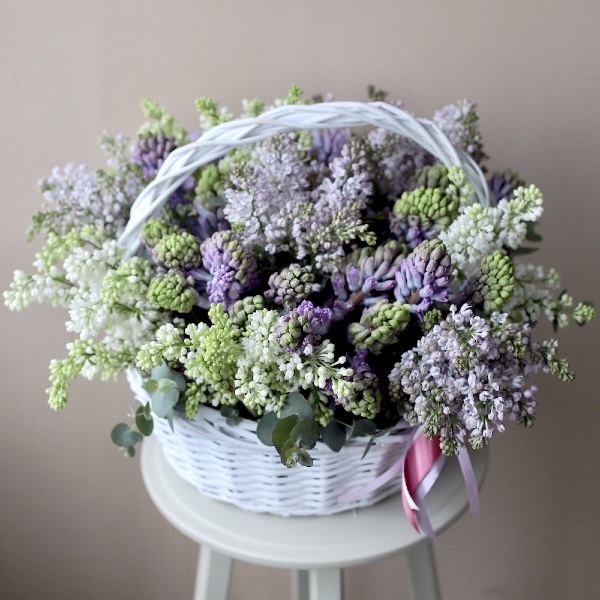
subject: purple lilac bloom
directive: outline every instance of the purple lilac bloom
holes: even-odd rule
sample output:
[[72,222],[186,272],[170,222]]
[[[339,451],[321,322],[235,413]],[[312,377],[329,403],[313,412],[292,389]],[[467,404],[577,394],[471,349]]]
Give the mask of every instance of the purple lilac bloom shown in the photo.
[[108,234],[117,236],[124,228],[127,222],[131,205],[143,188],[142,182],[136,174],[126,170],[119,170],[114,172],[98,171],[90,171],[86,165],[77,165],[70,163],[63,168],[55,167],[49,177],[40,181],[39,186],[47,206],[39,214],[45,218],[46,228],[64,236],[73,228],[80,228],[90,223],[103,230]]
[[424,423],[427,434],[440,433],[442,450],[447,454],[455,454],[464,435],[475,449],[485,444],[496,431],[503,432],[506,421],[519,421],[528,427],[534,422],[536,405],[535,386],[525,387],[524,376],[548,370],[547,360],[541,347],[530,340],[530,325],[510,322],[505,314],[494,313],[489,320],[476,316],[467,304],[459,309],[452,305],[449,316],[420,339],[415,349],[405,352],[390,374],[390,398],[403,404],[404,417],[412,424]]

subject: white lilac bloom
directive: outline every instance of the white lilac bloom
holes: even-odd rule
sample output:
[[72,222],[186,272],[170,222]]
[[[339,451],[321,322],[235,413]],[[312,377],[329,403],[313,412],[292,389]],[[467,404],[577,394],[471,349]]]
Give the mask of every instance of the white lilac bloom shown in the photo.
[[439,238],[444,244],[452,259],[453,266],[465,275],[470,277],[479,267],[484,257],[504,248],[518,249],[527,236],[527,223],[537,221],[543,212],[541,191],[533,185],[527,188],[521,187],[514,191],[512,199],[502,200],[494,207],[485,207],[479,204],[473,204],[462,208],[461,213],[449,227],[440,233]]

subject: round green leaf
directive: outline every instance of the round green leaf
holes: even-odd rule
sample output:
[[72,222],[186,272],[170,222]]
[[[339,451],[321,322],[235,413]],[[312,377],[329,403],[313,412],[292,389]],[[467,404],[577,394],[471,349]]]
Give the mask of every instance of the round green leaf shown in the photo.
[[[165,391],[161,390],[151,394],[151,403],[153,412],[160,418],[165,418],[172,410],[173,406],[177,403],[179,395],[179,390],[175,388]],[[160,381],[166,381],[165,379]]]
[[306,450],[301,448],[297,453],[297,460],[300,465],[306,467],[313,467],[313,459]]
[[159,380],[158,383],[157,391],[162,393],[169,392],[180,392],[176,382],[171,379],[164,378]]
[[111,430],[111,439],[116,446],[125,447],[131,447],[142,440],[143,438],[141,434],[132,430],[126,423],[119,423]]
[[292,415],[297,415],[302,419],[313,419],[313,410],[310,404],[302,394],[298,392],[291,392],[288,396],[285,404],[280,413],[280,417],[283,418]]
[[151,372],[151,378],[155,380],[168,379],[170,378],[171,370],[164,362],[158,366],[153,368]]
[[307,419],[303,419],[294,426],[290,433],[290,439],[292,443],[300,447],[307,448],[309,449],[314,447],[319,438],[320,430],[318,424],[314,421]]
[[175,383],[180,392],[185,392],[187,387],[187,383],[185,377],[180,373],[172,369],[170,371],[170,377]]
[[282,461],[285,466],[289,468],[295,467],[298,462],[298,453],[300,450],[300,447],[291,445],[282,455]]
[[270,412],[263,415],[258,422],[256,432],[259,439],[262,443],[268,446],[274,446],[273,437],[273,431],[275,426],[279,420],[276,414],[272,412]]
[[152,417],[146,416],[145,411],[145,407],[142,406],[136,411],[135,420],[136,425],[139,431],[142,435],[147,436],[151,435],[153,428],[153,421]]
[[153,379],[150,379],[144,383],[142,387],[146,391],[151,393],[157,391],[158,387],[158,381]]
[[298,421],[298,415],[291,415],[278,421],[273,430],[272,440],[275,446],[280,453],[284,445],[289,441],[291,432]]
[[339,452],[344,445],[346,440],[346,432],[340,424],[333,420],[332,419],[327,426],[321,429],[321,437],[324,443],[334,452]]

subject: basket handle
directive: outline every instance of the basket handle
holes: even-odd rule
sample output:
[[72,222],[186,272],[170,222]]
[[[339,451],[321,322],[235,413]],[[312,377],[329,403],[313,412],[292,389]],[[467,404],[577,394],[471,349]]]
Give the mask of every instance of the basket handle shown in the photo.
[[487,184],[481,169],[467,153],[455,148],[438,126],[428,120],[417,118],[398,108],[383,102],[364,103],[335,101],[306,105],[288,105],[277,107],[257,117],[230,121],[212,128],[194,142],[176,149],[168,155],[154,179],[140,194],[132,205],[129,222],[117,241],[125,246],[127,256],[133,255],[139,249],[141,228],[146,221],[157,214],[170,196],[196,169],[222,156],[237,147],[254,143],[277,134],[303,129],[332,128],[349,128],[370,125],[410,138],[448,167],[458,166],[465,170],[467,179],[474,187],[477,201],[486,206],[490,204]]

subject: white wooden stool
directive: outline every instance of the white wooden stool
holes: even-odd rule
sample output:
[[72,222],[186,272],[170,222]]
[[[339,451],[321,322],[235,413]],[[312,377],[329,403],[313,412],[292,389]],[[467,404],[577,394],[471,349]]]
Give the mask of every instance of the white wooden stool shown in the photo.
[[[292,596],[294,600],[342,600],[342,568],[368,563],[402,553],[406,557],[412,594],[415,600],[439,600],[439,591],[431,542],[413,529],[404,514],[400,497],[392,497],[372,507],[321,517],[283,517],[248,512],[227,504],[204,497],[191,485],[180,478],[165,461],[158,441],[151,437],[144,441],[141,459],[142,476],[150,497],[167,520],[180,531],[203,546],[200,553],[194,600],[227,600],[232,559],[292,570]],[[436,533],[443,531],[462,515],[468,504],[463,479],[456,459],[447,460],[442,473],[425,502],[432,525]],[[487,452],[471,452],[477,483],[482,485],[487,465]]]

